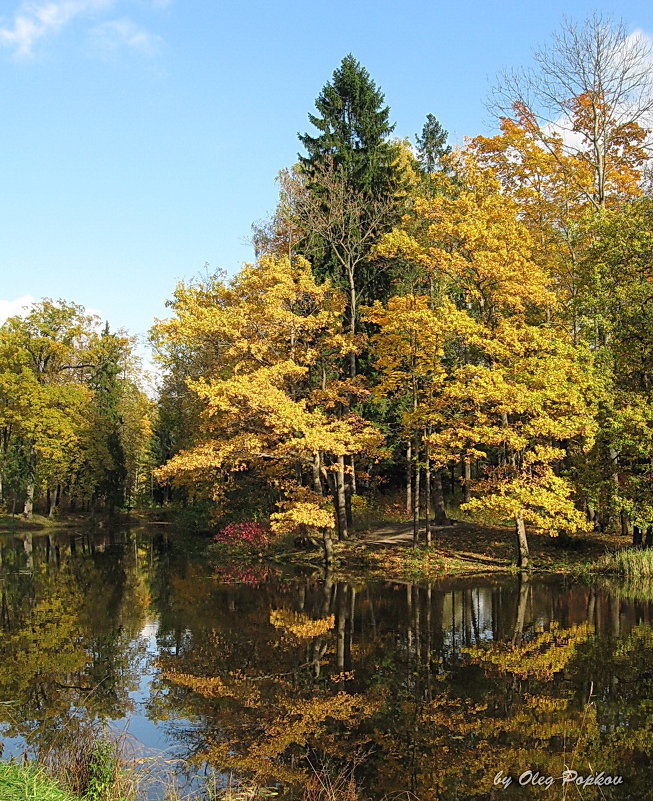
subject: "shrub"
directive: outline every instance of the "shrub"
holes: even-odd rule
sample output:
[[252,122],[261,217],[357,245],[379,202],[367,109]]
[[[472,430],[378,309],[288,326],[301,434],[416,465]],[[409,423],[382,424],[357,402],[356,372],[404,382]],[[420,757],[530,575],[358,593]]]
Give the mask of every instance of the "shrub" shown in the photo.
[[241,523],[231,523],[224,527],[214,538],[216,543],[232,546],[242,546],[252,550],[259,550],[267,547],[270,542],[270,533],[267,527],[257,522],[245,522]]

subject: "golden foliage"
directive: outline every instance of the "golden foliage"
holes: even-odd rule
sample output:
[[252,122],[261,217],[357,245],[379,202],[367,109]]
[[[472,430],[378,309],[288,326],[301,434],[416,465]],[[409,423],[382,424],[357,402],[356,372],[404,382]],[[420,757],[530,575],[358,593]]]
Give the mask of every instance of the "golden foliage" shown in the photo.
[[525,679],[529,677],[550,681],[555,675],[563,670],[576,653],[577,646],[588,640],[593,632],[593,627],[588,624],[573,626],[567,629],[560,629],[556,623],[552,623],[549,630],[540,633],[530,640],[507,646],[494,646],[490,649],[476,648],[465,648],[465,650],[476,664],[495,667],[500,671]]
[[335,622],[334,614],[322,619],[311,619],[307,615],[289,610],[278,609],[270,611],[270,622],[273,626],[291,634],[298,639],[310,639],[324,635],[329,631],[334,628]]
[[272,527],[281,534],[303,525],[318,528],[333,527],[331,512],[320,499],[303,497],[295,476],[318,460],[363,452],[373,454],[383,439],[374,426],[346,407],[352,398],[363,393],[363,388],[340,382],[333,363],[357,347],[342,329],[343,297],[327,283],[317,284],[306,261],[265,256],[256,265],[248,265],[228,284],[217,278],[196,286],[179,286],[175,294],[173,319],[158,324],[155,333],[162,349],[184,342],[192,350],[205,349],[207,363],[202,375],[186,382],[202,405],[201,425],[194,447],[182,451],[156,472],[159,479],[188,485],[207,484],[216,498],[227,477],[246,470],[264,474],[266,481],[284,488],[281,511],[273,515]]

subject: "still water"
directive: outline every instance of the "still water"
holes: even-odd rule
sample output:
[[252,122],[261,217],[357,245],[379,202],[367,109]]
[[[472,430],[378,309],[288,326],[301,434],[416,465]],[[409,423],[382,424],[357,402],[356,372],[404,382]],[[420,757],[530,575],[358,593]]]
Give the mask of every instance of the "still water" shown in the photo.
[[348,581],[318,574],[286,574],[273,567],[222,566],[204,545],[163,528],[159,531],[126,531],[96,535],[62,533],[0,538],[0,739],[5,759],[28,752],[48,753],[76,741],[92,723],[119,733],[126,748],[155,774],[182,760],[191,776],[212,767],[225,782],[229,776],[262,786],[279,798],[300,799],[307,788],[332,787],[339,799],[401,797],[434,800],[545,798],[653,799],[653,590],[649,587],[573,583],[554,576],[447,579],[428,584]]

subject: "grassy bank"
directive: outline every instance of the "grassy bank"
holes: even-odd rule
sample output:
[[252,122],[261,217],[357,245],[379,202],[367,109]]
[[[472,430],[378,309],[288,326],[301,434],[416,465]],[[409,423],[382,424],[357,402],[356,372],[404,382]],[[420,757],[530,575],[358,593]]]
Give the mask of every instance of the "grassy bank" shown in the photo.
[[94,771],[93,765],[76,765],[70,770],[77,755],[74,743],[69,763],[43,766],[35,763],[15,764],[0,761],[0,801],[144,801],[155,798],[166,801],[228,801],[236,796],[221,788],[207,776],[205,786],[195,792],[180,790],[173,774],[167,772],[167,765],[161,765],[161,773],[155,777],[152,765],[146,766],[133,761],[101,761]]
[[30,518],[26,518],[21,515],[4,514],[0,514],[0,532],[14,533],[15,532],[44,531],[64,528],[77,527],[88,524],[88,519],[80,515],[69,515],[62,518],[50,518],[44,515],[34,514]]
[[653,549],[625,548],[614,553],[606,554],[599,559],[594,566],[594,572],[620,576],[627,580],[646,579],[653,577]]
[[[430,548],[424,542],[424,526],[422,522],[419,545],[413,545],[412,523],[378,520],[365,529],[354,529],[346,540],[333,542],[333,574],[344,579],[354,578],[411,581],[436,580],[445,576],[516,572],[515,536],[512,528],[455,519],[451,525],[433,528]],[[532,571],[574,575],[592,573],[595,565],[609,553],[625,546],[624,538],[609,532],[596,532],[572,538],[560,538],[529,532]],[[209,551],[214,562],[230,581],[236,581],[237,568],[244,573],[248,567],[263,574],[266,569],[304,569],[323,570],[323,552],[318,536],[300,545],[290,536],[264,547],[251,548],[246,545],[229,547],[212,544]],[[229,566],[233,568],[231,577]]]
[[[138,771],[132,763],[123,763],[112,778],[105,777],[106,781],[92,782],[82,791],[74,792],[63,787],[69,776],[51,778],[40,765],[0,762],[0,801],[145,801],[154,798],[164,801],[267,801],[278,794],[277,788],[248,783],[221,784],[218,773],[207,772],[203,778],[203,787],[195,791],[179,788],[172,775],[157,780]],[[361,797],[352,776],[344,770],[334,775],[314,769],[296,801],[360,801]]]
[[5,801],[79,801],[79,797],[65,791],[58,786],[56,782],[47,776],[42,769],[31,765],[18,765],[0,762],[0,800]]

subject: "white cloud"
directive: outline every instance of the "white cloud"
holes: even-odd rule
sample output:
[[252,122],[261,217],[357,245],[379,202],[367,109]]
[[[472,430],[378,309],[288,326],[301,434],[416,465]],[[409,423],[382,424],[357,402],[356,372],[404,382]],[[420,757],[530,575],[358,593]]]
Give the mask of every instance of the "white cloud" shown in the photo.
[[[115,9],[121,0],[23,0],[22,4],[17,8],[12,21],[0,18],[0,48],[10,49],[17,57],[28,57],[32,55],[38,42],[59,33],[76,19],[95,15]],[[106,51],[126,47],[151,55],[158,49],[162,41],[160,37],[150,33],[125,17],[105,22],[92,29],[91,35],[94,43]],[[170,5],[173,0],[148,0],[148,4],[151,9],[160,10]]]
[[125,18],[105,22],[93,29],[90,35],[93,48],[98,51],[106,53],[111,53],[123,48],[127,48],[148,56],[154,55],[159,49],[163,41],[160,37],[142,28],[129,19]]
[[35,300],[33,296],[28,294],[12,300],[4,300],[0,299],[0,326],[7,319],[16,315],[23,316],[28,313]]
[[567,115],[560,117],[556,120],[543,126],[543,131],[546,136],[557,135],[561,137],[563,145],[571,152],[578,152],[583,150],[586,146],[586,140],[582,133],[573,130],[573,120]]
[[56,34],[77,17],[111,8],[117,0],[50,0],[45,2],[25,2],[14,15],[13,24],[0,26],[0,45],[12,49],[17,56],[26,57],[32,55],[35,43],[43,38]]

